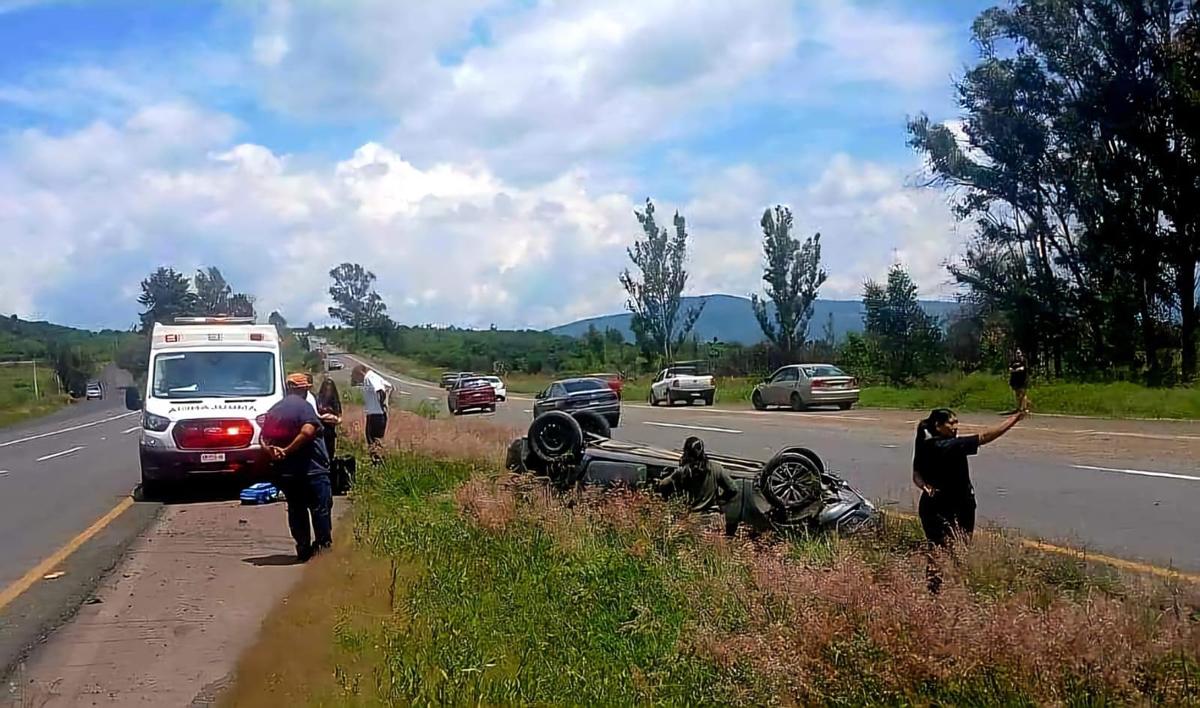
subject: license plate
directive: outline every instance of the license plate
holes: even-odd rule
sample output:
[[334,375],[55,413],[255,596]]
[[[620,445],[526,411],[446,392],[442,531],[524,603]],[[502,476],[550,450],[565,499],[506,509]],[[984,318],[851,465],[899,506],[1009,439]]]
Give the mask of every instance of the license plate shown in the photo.
[[203,453],[200,457],[201,463],[207,463],[226,462],[226,455],[223,453]]

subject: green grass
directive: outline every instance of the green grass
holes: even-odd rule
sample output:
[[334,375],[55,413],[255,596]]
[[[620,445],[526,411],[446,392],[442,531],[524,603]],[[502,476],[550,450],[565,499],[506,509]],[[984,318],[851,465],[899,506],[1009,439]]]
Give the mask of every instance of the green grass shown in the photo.
[[21,365],[0,366],[0,427],[9,425],[50,413],[68,404],[69,397],[58,394],[53,371],[48,367],[39,366],[37,370],[40,398],[35,398],[33,390],[33,371],[31,366]]

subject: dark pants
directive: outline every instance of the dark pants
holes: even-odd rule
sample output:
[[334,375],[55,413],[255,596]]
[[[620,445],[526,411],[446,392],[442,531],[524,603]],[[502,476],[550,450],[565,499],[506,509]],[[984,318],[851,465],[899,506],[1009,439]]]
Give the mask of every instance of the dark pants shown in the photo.
[[[281,482],[281,487],[286,496],[288,523],[299,556],[306,557],[315,549],[327,547],[332,543],[331,530],[332,493],[329,475],[325,474],[313,476],[284,478]],[[310,535],[310,515],[312,535]]]
[[337,436],[336,428],[331,425],[326,425],[323,430],[323,437],[327,453],[327,457],[331,462],[335,456],[335,452]]
[[387,423],[387,414],[368,414],[366,417],[366,441],[369,446],[381,441],[386,431]]
[[[943,493],[936,494],[932,497],[923,493],[920,499],[918,510],[922,526],[928,540],[934,545],[948,549],[957,535],[968,542],[975,525],[976,503],[972,493],[954,495]],[[928,556],[926,572],[928,588],[934,594],[939,593],[943,580],[936,556],[931,552]]]
[[947,546],[953,539],[955,533],[964,536],[968,539],[973,532],[975,524],[976,504],[974,494],[960,494],[956,495],[940,493],[931,497],[923,493],[920,499],[918,510],[923,529],[928,540],[939,546]]

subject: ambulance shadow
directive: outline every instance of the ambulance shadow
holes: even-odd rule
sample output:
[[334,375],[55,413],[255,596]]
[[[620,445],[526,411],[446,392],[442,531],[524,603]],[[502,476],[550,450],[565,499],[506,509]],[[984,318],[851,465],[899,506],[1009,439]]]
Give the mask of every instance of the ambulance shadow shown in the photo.
[[207,482],[209,483],[172,486],[147,490],[141,483],[133,490],[132,495],[136,502],[154,502],[166,505],[180,505],[231,501],[238,500],[241,489],[244,485],[221,482]]

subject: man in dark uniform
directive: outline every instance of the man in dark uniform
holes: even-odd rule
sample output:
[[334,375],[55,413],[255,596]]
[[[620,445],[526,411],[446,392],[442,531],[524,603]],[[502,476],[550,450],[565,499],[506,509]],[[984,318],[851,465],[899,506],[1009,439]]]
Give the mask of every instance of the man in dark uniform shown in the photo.
[[328,457],[323,438],[323,425],[316,412],[306,399],[310,386],[306,374],[290,374],[287,379],[287,395],[265,414],[262,437],[279,478],[279,485],[286,496],[288,521],[299,561],[306,562],[313,554],[331,548],[331,528],[332,493]]

